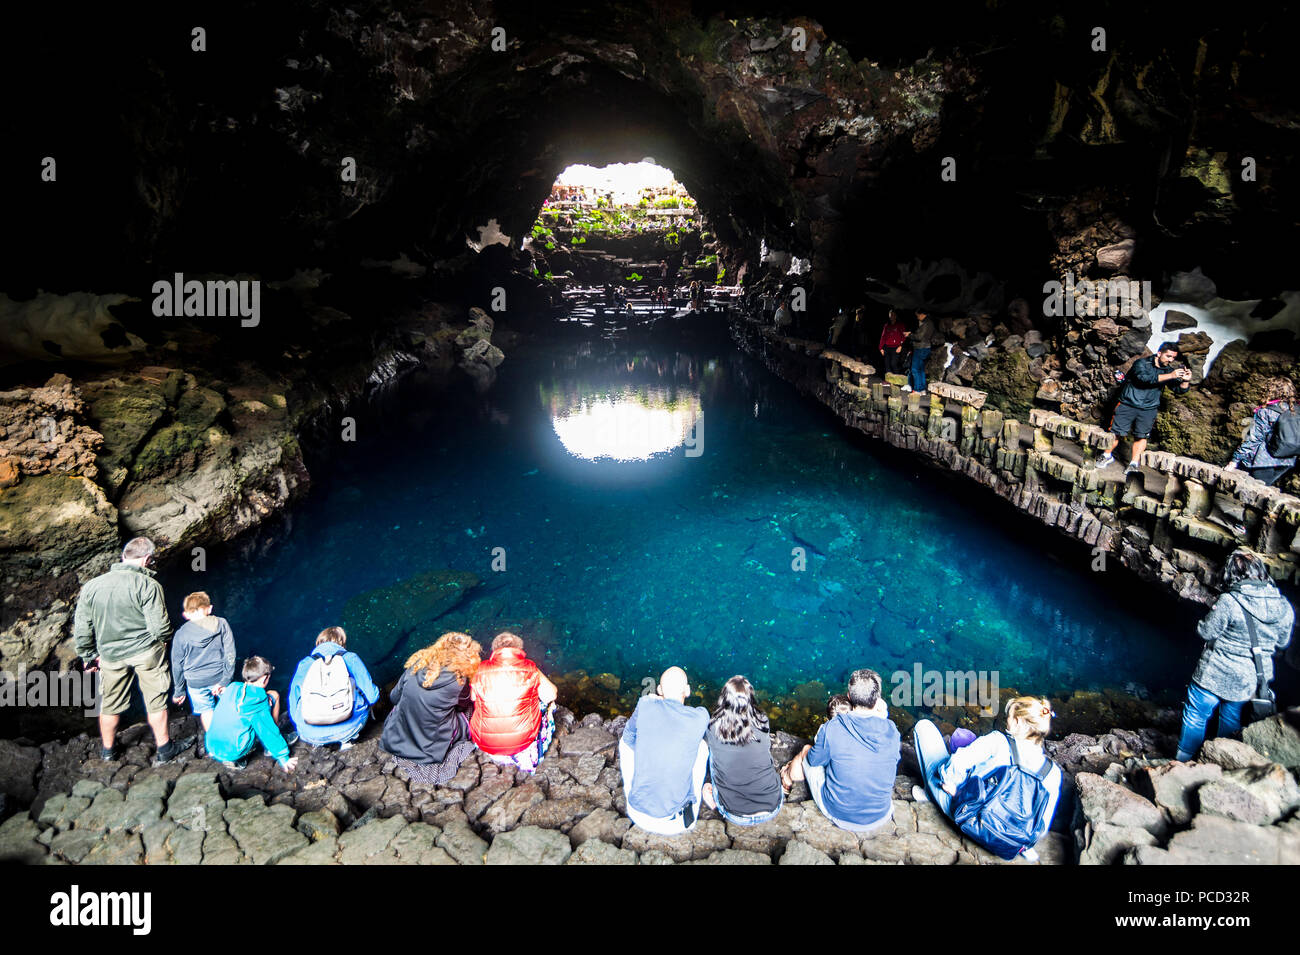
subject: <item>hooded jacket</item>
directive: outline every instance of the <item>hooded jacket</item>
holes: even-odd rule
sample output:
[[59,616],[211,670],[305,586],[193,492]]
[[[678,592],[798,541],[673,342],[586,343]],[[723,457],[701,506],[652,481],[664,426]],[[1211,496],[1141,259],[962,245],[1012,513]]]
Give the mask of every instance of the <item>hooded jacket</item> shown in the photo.
[[260,742],[268,754],[283,766],[289,758],[289,747],[272,717],[271,703],[265,688],[235,681],[229,685],[219,698],[205,739],[206,747],[211,758],[222,761],[236,761],[251,753],[255,742]]
[[1273,675],[1272,653],[1289,645],[1295,612],[1271,580],[1244,579],[1236,583],[1218,598],[1208,614],[1198,625],[1198,633],[1207,643],[1193,677],[1193,682],[1227,702],[1241,702],[1253,698],[1258,684],[1246,614],[1254,618],[1260,646],[1264,650],[1263,663],[1265,678],[1271,682]]
[[[316,646],[311,653],[298,664],[289,688],[289,714],[301,739],[311,745],[324,745],[353,739],[369,717],[370,709],[379,699],[380,691],[360,657],[337,643],[330,641]],[[302,719],[302,685],[316,657],[328,659],[341,654],[352,680],[354,688],[353,712],[349,719],[340,723],[322,726],[307,724]]]
[[78,656],[88,663],[100,657],[107,663],[118,663],[147,651],[165,640],[171,631],[162,588],[152,570],[122,562],[112,566],[109,571],[91,580],[83,587],[77,603],[74,618],[74,642]]
[[1297,462],[1297,457],[1281,458],[1274,457],[1268,450],[1268,442],[1283,411],[1290,409],[1286,402],[1275,401],[1254,410],[1249,434],[1232,457],[1234,461],[1245,468],[1258,468],[1293,467]]
[[187,692],[187,687],[200,687],[225,686],[233,679],[236,653],[232,631],[226,619],[218,616],[207,616],[184,624],[174,635],[171,651],[171,671],[174,697],[179,697]]
[[441,669],[429,687],[424,686],[427,670],[412,671],[407,669],[390,692],[390,699],[394,705],[384,724],[380,742],[381,749],[394,756],[420,765],[441,764],[452,745],[460,741],[463,724],[461,714],[471,707],[469,680],[464,682],[451,670]]
[[826,780],[822,795],[826,812],[836,820],[858,826],[867,826],[885,819],[892,809],[892,794],[900,753],[900,734],[894,723],[886,718],[849,712],[840,714],[822,727],[814,744],[805,758],[808,765],[826,767]]

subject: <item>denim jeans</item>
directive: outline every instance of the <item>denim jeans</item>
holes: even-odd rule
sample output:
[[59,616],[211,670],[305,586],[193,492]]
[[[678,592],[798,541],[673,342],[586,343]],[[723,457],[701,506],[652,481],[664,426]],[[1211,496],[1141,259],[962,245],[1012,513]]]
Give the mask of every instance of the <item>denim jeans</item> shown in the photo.
[[925,391],[927,384],[925,366],[932,348],[915,348],[912,353],[911,366],[908,382],[915,392]]
[[217,701],[217,697],[214,691],[214,686],[201,687],[187,686],[186,688],[189,695],[193,712],[197,714],[214,711]]
[[1217,708],[1219,718],[1217,736],[1226,736],[1235,734],[1241,730],[1241,715],[1246,701],[1225,701],[1194,683],[1190,683],[1183,709],[1183,725],[1176,758],[1180,761],[1190,760],[1196,755],[1205,739],[1207,723]]
[[[759,825],[776,817],[784,806],[784,794],[780,797],[777,807],[769,811],[750,814],[738,814],[727,811],[722,803],[721,795],[715,782],[713,786],[713,797],[717,811],[724,819],[739,826],[752,826]],[[711,756],[710,758],[709,768],[711,776]]]
[[915,726],[913,731],[916,754],[922,773],[923,784],[932,802],[947,816],[951,817],[950,806],[953,797],[939,786],[936,775],[951,756],[939,728],[931,720],[921,720]]

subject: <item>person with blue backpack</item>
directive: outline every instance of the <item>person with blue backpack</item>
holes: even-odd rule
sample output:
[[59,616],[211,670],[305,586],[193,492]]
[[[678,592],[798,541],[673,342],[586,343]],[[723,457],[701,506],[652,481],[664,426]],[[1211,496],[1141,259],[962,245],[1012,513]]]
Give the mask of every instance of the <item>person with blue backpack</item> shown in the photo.
[[919,721],[914,728],[914,743],[925,787],[914,786],[912,794],[917,802],[932,801],[973,841],[1007,861],[1021,856],[1031,863],[1039,859],[1033,847],[1049,829],[1059,799],[1062,771],[1044,754],[1043,743],[1050,729],[1051,707],[1046,699],[1019,696],[1007,704],[1006,732],[995,731],[973,740],[950,755],[939,728],[930,720]]
[[341,751],[347,749],[361,732],[370,714],[370,708],[378,701],[380,692],[360,657],[346,649],[346,634],[342,627],[327,627],[318,634],[313,652],[299,663],[289,688],[289,713],[301,740],[315,747],[339,743]]

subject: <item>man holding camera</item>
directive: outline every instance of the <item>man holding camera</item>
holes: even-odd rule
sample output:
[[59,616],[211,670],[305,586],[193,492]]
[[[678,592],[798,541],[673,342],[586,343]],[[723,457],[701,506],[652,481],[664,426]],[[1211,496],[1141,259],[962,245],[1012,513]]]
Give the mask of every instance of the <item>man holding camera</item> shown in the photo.
[[1179,356],[1178,344],[1165,341],[1155,354],[1134,361],[1125,379],[1125,386],[1112,418],[1110,429],[1115,436],[1113,444],[1097,462],[1097,467],[1106,467],[1114,462],[1113,453],[1118,446],[1121,438],[1131,433],[1134,439],[1131,457],[1125,473],[1137,471],[1159,408],[1162,389],[1172,384],[1180,395],[1190,390],[1192,372],[1185,366],[1175,366]]

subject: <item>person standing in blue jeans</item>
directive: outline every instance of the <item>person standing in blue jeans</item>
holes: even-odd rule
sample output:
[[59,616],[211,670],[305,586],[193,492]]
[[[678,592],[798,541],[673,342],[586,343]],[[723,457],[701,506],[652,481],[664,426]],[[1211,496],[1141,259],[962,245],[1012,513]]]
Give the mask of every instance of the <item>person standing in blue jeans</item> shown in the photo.
[[938,329],[925,312],[918,310],[916,314],[919,325],[908,336],[912,345],[911,367],[908,377],[908,384],[903,387],[904,392],[914,391],[919,394],[925,394],[927,387],[927,382],[925,366],[933,347],[939,339]]
[[740,826],[758,825],[778,815],[784,801],[780,778],[771,754],[770,726],[767,716],[756,706],[753,687],[745,677],[737,675],[730,679],[723,687],[705,736],[709,752],[709,781],[703,785],[703,800],[726,820]]
[[1207,642],[1192,678],[1183,711],[1183,725],[1176,758],[1181,762],[1194,758],[1203,744],[1209,719],[1218,712],[1218,736],[1232,736],[1241,730],[1243,705],[1255,696],[1262,676],[1266,686],[1273,679],[1273,653],[1289,645],[1295,614],[1291,604],[1281,595],[1259,556],[1240,548],[1228,556],[1223,569],[1223,591],[1205,618],[1198,625],[1198,634]]

